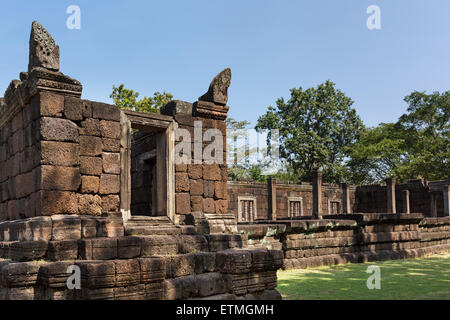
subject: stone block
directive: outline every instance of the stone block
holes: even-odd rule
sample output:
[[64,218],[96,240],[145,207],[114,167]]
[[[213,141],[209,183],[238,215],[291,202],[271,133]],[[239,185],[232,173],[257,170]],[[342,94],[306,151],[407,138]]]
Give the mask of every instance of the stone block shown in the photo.
[[124,231],[123,222],[122,218],[117,219],[115,218],[110,217],[106,218],[102,218],[98,220],[98,224],[97,237],[107,237],[109,238],[120,237],[124,236]]
[[201,235],[182,235],[178,237],[178,250],[180,254],[188,253],[206,251],[208,251],[208,244],[205,237]]
[[100,125],[100,121],[96,119],[89,118],[81,122],[81,127],[79,131],[81,135],[91,136],[95,136],[100,137],[101,135]]
[[20,242],[13,242],[9,247],[9,255],[12,261],[17,261],[22,262],[42,259],[42,258],[46,256],[48,243],[44,241],[24,241]]
[[121,287],[115,287],[114,290],[114,300],[146,300],[146,295],[147,297],[145,285],[141,284],[137,285]]
[[41,139],[45,140],[54,141],[79,142],[79,135],[78,126],[73,122],[69,120],[65,119],[53,118],[43,117],[40,121],[40,129]]
[[83,260],[113,260],[118,258],[117,249],[117,238],[94,238],[92,239],[83,239],[78,241],[79,247],[79,254]]
[[203,210],[203,197],[201,196],[192,196],[190,197],[191,203],[191,211],[194,212],[202,212]]
[[102,174],[103,166],[102,158],[98,157],[81,157],[80,160],[80,170],[81,174],[86,175],[92,175],[99,176]]
[[79,140],[80,142],[80,155],[83,156],[98,156],[102,154],[102,140],[100,137],[90,136],[80,136]]
[[66,240],[62,241],[50,241],[48,245],[48,250],[47,257],[52,261],[75,260],[78,258],[78,247],[77,240]]
[[205,273],[205,274],[201,274],[195,277],[196,279],[198,289],[198,293],[200,297],[206,297],[218,294],[225,294],[227,289],[225,280],[221,273]]
[[120,121],[120,108],[117,106],[96,102],[92,102],[92,106],[93,116],[94,118],[103,120]]
[[146,258],[142,258],[138,259],[140,266],[140,283],[148,284],[149,283],[161,282],[165,279],[166,275],[166,258],[160,257],[150,257]]
[[101,134],[103,138],[118,139],[120,139],[120,122],[112,121],[108,121],[102,120],[100,123]]
[[95,218],[87,217],[80,217],[81,223],[81,238],[85,239],[90,238],[95,238],[97,235],[97,221]]
[[164,289],[165,289],[163,280],[160,282],[153,282],[146,284],[145,285],[146,300],[160,300],[164,299]]
[[189,180],[187,173],[179,172],[175,174],[176,193],[177,192],[189,192],[190,189]]
[[32,103],[38,102],[39,104],[40,115],[43,116],[58,117],[62,117],[64,109],[64,97],[63,95],[46,92],[40,92]]
[[189,183],[190,185],[190,193],[191,197],[194,196],[202,196],[203,194],[203,180],[195,180],[191,179]]
[[222,180],[222,176],[221,171],[219,165],[215,164],[209,164],[211,165],[205,164],[203,166],[203,179],[206,180],[214,181],[218,181]]
[[120,152],[120,140],[118,139],[114,139],[104,138],[102,139],[103,147],[103,151],[108,152]]
[[252,261],[252,256],[250,251],[244,250],[229,250],[217,252],[216,257],[216,266],[218,270],[223,273],[240,274],[245,273],[249,273],[251,269]]
[[120,182],[119,175],[106,174],[102,174],[100,178],[100,185],[99,192],[101,195],[114,194],[118,194],[120,191]]
[[176,193],[176,213],[181,214],[186,214],[190,212],[190,197],[189,193]]
[[80,161],[79,152],[79,144],[61,142],[45,141],[40,142],[41,150],[41,156],[40,163],[46,165],[67,166],[67,167],[79,165]]
[[188,164],[187,166],[187,170],[189,178],[192,179],[202,179],[203,175],[203,168],[201,164]]
[[169,255],[178,254],[178,241],[176,236],[142,236],[141,239],[141,244],[142,248],[141,255],[144,257],[148,256]]
[[131,286],[139,284],[140,278],[140,268],[139,261],[135,259],[130,259],[126,260],[114,260],[116,274],[115,279],[115,286],[122,287],[127,286]]
[[118,258],[121,259],[129,259],[139,257],[141,254],[141,238],[137,237],[129,236],[121,238],[118,238]]
[[40,189],[48,190],[67,191],[74,191],[78,190],[81,182],[81,178],[79,168],[69,167],[53,166],[41,165],[41,178]]
[[102,200],[100,196],[99,195],[83,194],[78,194],[78,205],[79,213],[80,215],[84,215],[101,216],[102,212]]
[[218,214],[223,214],[228,213],[228,200],[217,200],[214,202],[215,206],[215,212]]
[[82,176],[81,179],[81,192],[87,194],[94,194],[98,193],[99,187],[99,181],[100,181],[99,177],[95,176]]
[[39,268],[41,267],[42,263],[30,262],[21,262],[19,263],[8,263],[0,269],[1,273],[2,285],[6,287],[32,287],[36,285],[37,281]]
[[216,181],[214,185],[214,189],[215,193],[214,194],[215,199],[226,199],[227,197],[227,183],[225,182],[220,181]]
[[66,261],[64,262],[57,262],[49,263],[45,264],[40,267],[37,280],[38,284],[47,288],[52,288],[67,289],[67,280],[71,274],[67,272],[69,267],[75,263],[72,261]]
[[103,172],[105,173],[112,174],[120,174],[120,153],[105,153],[105,151],[102,155],[103,168]]
[[213,198],[214,196],[215,191],[214,190],[215,185],[214,181],[204,181],[203,191],[204,189],[203,196],[206,198]]
[[166,278],[175,278],[189,275],[193,275],[195,272],[195,254],[185,254],[183,255],[176,255],[167,257],[167,261]]
[[82,100],[78,98],[74,97],[67,96],[65,97],[64,108],[64,114],[65,118],[76,121],[82,120],[83,118]]
[[207,199],[203,199],[203,212],[206,213],[215,213],[215,202],[213,198],[205,198]]
[[40,202],[40,206],[37,210],[36,215],[50,216],[54,215],[65,214],[78,214],[78,199],[75,193],[66,191],[53,191],[41,190],[38,195]]
[[120,210],[120,197],[117,195],[109,195],[107,196],[103,196],[102,199],[102,208],[103,212],[119,212]]
[[52,222],[52,241],[73,240],[77,240],[81,238],[81,219],[77,216],[57,215],[51,216]]

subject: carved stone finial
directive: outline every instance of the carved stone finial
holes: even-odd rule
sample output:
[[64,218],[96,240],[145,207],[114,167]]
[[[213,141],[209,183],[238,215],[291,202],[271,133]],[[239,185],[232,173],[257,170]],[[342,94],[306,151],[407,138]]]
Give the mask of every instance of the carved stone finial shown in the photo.
[[228,88],[231,82],[231,68],[226,68],[215,77],[211,83],[208,92],[199,98],[199,101],[203,101],[212,102],[216,104],[222,105],[226,105],[228,98]]
[[30,44],[29,61],[28,70],[30,73],[33,68],[40,67],[53,71],[59,71],[59,46],[57,46],[53,38],[43,26],[36,21],[32,22],[32,26],[29,46]]

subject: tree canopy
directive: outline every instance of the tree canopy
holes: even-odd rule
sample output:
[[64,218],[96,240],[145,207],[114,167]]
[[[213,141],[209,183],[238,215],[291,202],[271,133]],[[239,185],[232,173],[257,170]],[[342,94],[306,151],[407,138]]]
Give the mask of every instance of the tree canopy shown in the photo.
[[144,96],[144,98],[138,100],[140,93],[133,90],[125,88],[124,84],[122,84],[117,87],[113,84],[113,90],[110,96],[113,100],[115,105],[125,109],[142,112],[153,113],[160,113],[160,108],[167,104],[173,98],[172,94],[164,92],[163,93],[155,92],[152,97],[148,97]]
[[367,129],[361,136],[360,140],[353,146],[348,163],[352,176],[352,180],[357,183],[368,183],[379,181],[388,176],[395,176],[401,181],[418,178],[423,178],[430,180],[448,179],[450,175],[450,91],[427,94],[423,92],[414,91],[403,100],[408,104],[407,112],[400,117],[396,123],[381,124],[374,128]]
[[331,182],[342,182],[347,180],[348,172],[344,162],[345,158],[348,157],[351,147],[359,138],[364,129],[364,125],[352,106],[354,102],[340,90],[335,88],[335,84],[329,80],[313,88],[303,89],[302,87],[291,89],[291,98],[286,102],[283,97],[276,101],[276,107],[269,106],[267,112],[258,119],[256,129],[278,129],[280,137],[280,155],[286,162],[297,181],[310,181],[315,169],[322,169],[324,180]]

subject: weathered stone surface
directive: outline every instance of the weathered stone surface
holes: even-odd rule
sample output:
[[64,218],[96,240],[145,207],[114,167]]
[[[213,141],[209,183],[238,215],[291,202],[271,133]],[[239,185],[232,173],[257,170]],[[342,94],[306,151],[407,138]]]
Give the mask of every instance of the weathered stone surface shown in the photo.
[[121,287],[124,286],[131,286],[139,284],[140,278],[140,265],[138,259],[129,259],[125,260],[114,260],[116,274],[115,281],[115,286]]
[[102,173],[102,169],[103,165],[102,158],[98,157],[80,157],[80,170],[81,174],[89,175],[93,175],[100,176]]
[[87,118],[87,119],[81,122],[80,134],[84,135],[93,136],[101,136],[100,124],[100,120],[89,118]]
[[206,164],[204,165],[203,166],[203,178],[206,180],[212,180],[217,181],[222,180],[220,168],[217,164],[209,164],[211,165]]
[[204,181],[203,184],[203,196],[206,198],[213,198],[215,193],[214,191],[215,185],[214,181]]
[[120,121],[120,111],[119,107],[102,103],[96,102],[92,102],[93,117],[97,119],[106,120],[116,121]]
[[226,182],[218,181],[216,183],[215,181],[214,189],[215,193],[214,194],[215,199],[226,199],[227,195],[227,184]]
[[179,172],[175,174],[176,192],[189,192],[189,179],[187,173]]
[[35,20],[32,24],[29,47],[29,60],[28,71],[30,72],[33,68],[40,67],[48,69],[54,71],[59,71],[59,46],[57,46],[53,38],[43,26],[36,21]]
[[215,203],[213,198],[205,198],[207,199],[203,199],[203,212],[206,213],[215,213]]
[[103,167],[103,171],[104,173],[113,174],[120,174],[120,153],[108,153],[104,152],[102,155]]
[[203,168],[201,164],[191,164],[187,165],[187,171],[190,179],[201,179],[203,176]]
[[144,236],[146,237],[141,237],[141,241],[142,251],[141,255],[144,257],[162,255],[172,255],[178,253],[178,242],[176,236]]
[[138,259],[140,266],[140,282],[146,284],[150,283],[161,282],[165,279],[166,275],[166,259],[162,257],[150,257],[146,258],[142,258]]
[[231,83],[231,69],[226,68],[215,77],[212,81],[209,88],[207,93],[200,97],[199,100],[202,101],[212,102],[221,105],[226,105],[228,98],[228,88]]
[[60,215],[56,215],[51,217],[52,221],[52,241],[72,240],[76,240],[81,238],[81,219],[77,216]]
[[199,196],[203,195],[203,180],[196,180],[190,179],[190,192],[191,196]]
[[120,139],[120,123],[115,121],[111,121],[101,120],[100,123],[101,134],[103,138]]
[[48,247],[48,258],[52,261],[75,260],[78,258],[78,245],[76,240],[66,240],[62,241],[53,241],[49,242]]
[[228,212],[228,200],[216,200],[215,203],[215,212],[219,214],[229,213]]
[[56,118],[42,117],[40,123],[40,133],[43,140],[57,141],[78,142],[79,138],[78,126],[73,122],[69,120]]
[[32,105],[35,109],[40,110],[40,115],[43,116],[58,117],[62,117],[64,109],[64,97],[65,96],[47,92],[41,92],[33,99]]
[[38,210],[39,215],[43,215],[48,216],[60,214],[78,214],[78,200],[76,194],[72,192],[62,191],[50,191],[42,190],[39,195],[40,199],[40,208],[36,210]]
[[21,242],[15,242],[10,245],[9,250],[9,254],[10,258],[14,261],[18,261],[22,262],[27,261],[38,260],[46,256],[47,250],[47,242],[43,241],[23,241]]
[[203,197],[201,196],[192,196],[190,197],[191,203],[191,211],[194,212],[202,212],[203,208]]
[[106,174],[102,174],[100,178],[100,185],[99,192],[101,195],[114,194],[118,194],[120,190],[120,184],[119,175]]
[[115,284],[115,263],[112,261],[89,261],[85,262],[81,261],[75,263],[80,267],[81,275],[81,287],[88,288],[111,288],[111,292]]
[[78,98],[74,97],[67,96],[65,99],[64,114],[65,118],[66,118],[70,120],[79,121],[83,119],[83,116],[82,111],[83,113],[82,104],[82,100]]
[[103,146],[103,151],[108,152],[120,152],[120,140],[116,139],[103,138],[102,140]]
[[103,196],[102,199],[102,208],[103,212],[117,212],[119,211],[120,201],[120,197],[117,195],[110,195],[106,196]]
[[78,200],[79,214],[82,215],[87,215],[100,216],[102,213],[102,200],[100,196],[99,195],[83,194],[84,195],[80,194],[78,196]]
[[42,165],[41,168],[41,179],[40,188],[46,190],[71,191],[76,191],[79,187],[81,182],[81,178],[80,173],[78,168],[70,167],[52,166]]
[[56,142],[48,141],[43,141],[40,143],[41,149],[41,164],[49,165],[64,166],[75,166],[79,165],[80,161],[79,153],[79,145],[75,143]]
[[100,181],[99,177],[95,176],[82,176],[81,179],[81,192],[83,193],[90,194],[94,194],[98,193],[99,187],[99,181]]
[[102,154],[102,141],[100,137],[86,136],[80,136],[79,140],[80,142],[80,155],[83,156],[98,156]]
[[181,214],[186,214],[190,212],[190,197],[189,193],[176,193],[176,198],[175,196],[176,202],[176,213]]
[[138,237],[129,236],[127,237],[119,238],[118,241],[118,258],[121,259],[129,259],[139,257],[141,254],[141,239]]
[[118,255],[117,250],[117,239],[113,238],[95,238],[91,239],[83,239],[78,241],[79,247],[79,254],[83,260],[112,260],[117,259]]

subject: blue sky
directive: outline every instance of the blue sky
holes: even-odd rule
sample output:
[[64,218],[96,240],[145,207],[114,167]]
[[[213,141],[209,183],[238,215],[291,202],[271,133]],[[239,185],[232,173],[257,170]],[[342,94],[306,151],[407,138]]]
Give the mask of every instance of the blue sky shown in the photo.
[[[129,1],[30,1],[2,1],[2,18],[0,22],[0,37],[2,45],[0,52],[0,91],[4,92],[11,80],[17,78],[20,71],[26,71],[28,60],[28,42],[31,22],[36,19],[47,28],[60,46],[62,72],[81,81],[84,87],[83,98],[109,102],[112,85],[122,83],[146,96],[165,90],[174,94],[175,98],[192,102],[205,92],[212,78],[225,67],[231,67],[233,76],[229,94],[230,115],[234,118],[253,122],[280,96],[289,97],[289,88],[314,86],[329,79],[355,101],[354,106],[366,125],[374,126],[381,122],[394,122],[407,108],[402,99],[413,90],[430,91],[450,90],[450,0],[346,0],[282,1],[253,0]],[[66,7],[74,4],[81,8],[81,30],[68,30]],[[381,30],[367,30],[367,7],[374,4],[381,8]]]

